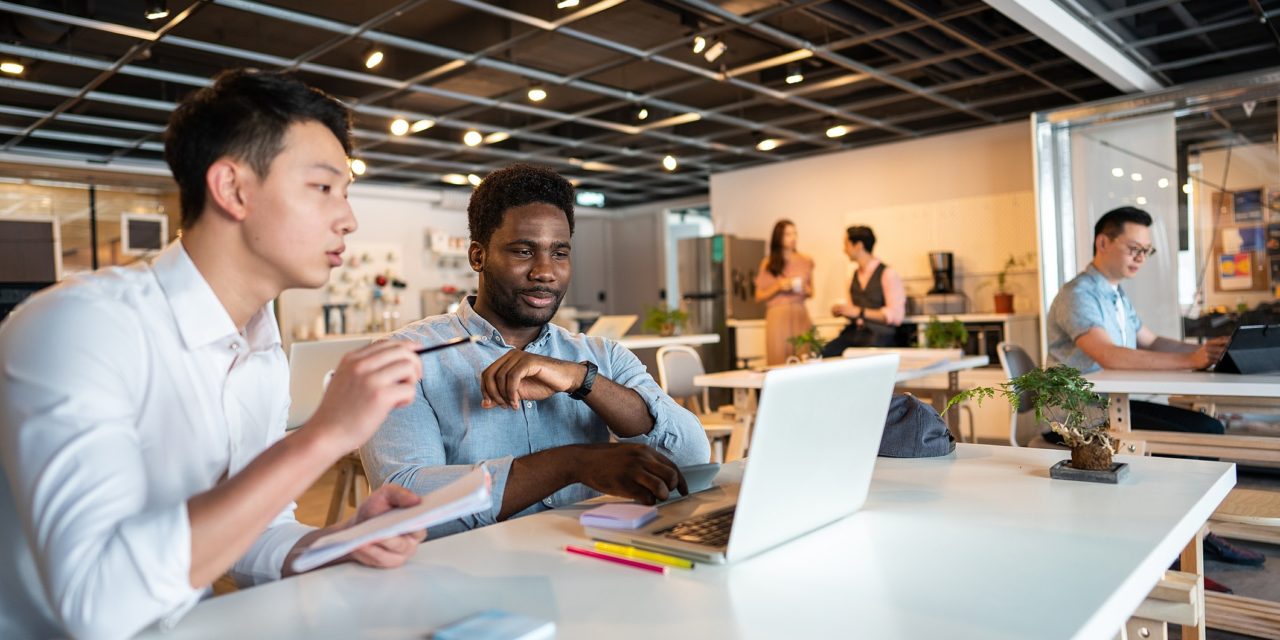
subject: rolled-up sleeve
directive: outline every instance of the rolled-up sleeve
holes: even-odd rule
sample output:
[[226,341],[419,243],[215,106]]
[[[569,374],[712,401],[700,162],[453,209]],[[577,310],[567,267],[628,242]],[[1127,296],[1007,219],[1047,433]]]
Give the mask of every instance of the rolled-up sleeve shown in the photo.
[[614,342],[610,342],[608,351],[609,361],[608,377],[614,382],[637,392],[646,404],[655,424],[647,434],[626,438],[618,438],[622,442],[645,444],[663,453],[679,466],[707,463],[710,458],[710,447],[704,430],[696,416],[678,404],[659,387],[640,360],[626,348]]
[[1099,296],[1085,286],[1076,286],[1055,302],[1051,311],[1052,319],[1069,338],[1073,342],[1081,336],[1095,327],[1101,327],[1105,329],[1106,325]]
[[32,549],[38,573],[56,619],[71,636],[90,638],[128,637],[161,618],[173,618],[193,606],[202,593],[190,585],[191,535],[186,502],[147,506],[147,470],[135,424],[147,378],[146,339],[124,305],[65,296],[46,296],[10,318],[0,341],[0,456],[21,525]]
[[379,430],[361,449],[361,458],[372,488],[389,483],[400,485],[420,495],[432,492],[458,479],[480,465],[487,467],[492,479],[493,508],[461,519],[430,528],[429,535],[434,538],[495,523],[500,511],[513,457],[509,456],[467,464],[448,464],[440,423],[425,394],[426,378],[419,383],[419,391],[413,403],[391,412]]

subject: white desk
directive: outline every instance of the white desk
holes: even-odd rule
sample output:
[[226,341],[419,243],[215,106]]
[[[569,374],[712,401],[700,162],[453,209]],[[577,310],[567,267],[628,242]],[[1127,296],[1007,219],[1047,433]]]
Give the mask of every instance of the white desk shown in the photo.
[[1085,375],[1086,379],[1094,383],[1094,391],[1108,394],[1110,399],[1109,411],[1113,430],[1119,432],[1122,441],[1145,442],[1148,450],[1157,453],[1218,457],[1246,461],[1280,462],[1280,437],[1201,434],[1142,430],[1131,431],[1129,400],[1130,394],[1156,394],[1268,399],[1273,402],[1280,397],[1280,375],[1242,375],[1206,372],[1170,371],[1135,371],[1105,370]]
[[[861,512],[773,550],[731,566],[704,565],[662,576],[564,553],[565,544],[589,544],[576,520],[582,506],[551,511],[424,544],[406,567],[384,572],[347,564],[202,602],[171,633],[143,635],[160,640],[191,638],[423,638],[431,629],[492,606],[557,622],[557,638],[803,638],[810,637],[1025,639],[1112,638],[1236,481],[1233,464],[1123,456],[1132,466],[1129,478],[1117,486],[1050,480],[1047,470],[1064,452],[961,444],[954,456],[935,459],[879,459],[869,500]],[[720,479],[732,480],[741,466],[728,465]]]
[[719,334],[691,334],[687,335],[661,336],[657,335],[627,335],[616,341],[621,345],[631,350],[650,348],[656,348],[671,345],[685,345],[694,346],[719,343],[720,339]]

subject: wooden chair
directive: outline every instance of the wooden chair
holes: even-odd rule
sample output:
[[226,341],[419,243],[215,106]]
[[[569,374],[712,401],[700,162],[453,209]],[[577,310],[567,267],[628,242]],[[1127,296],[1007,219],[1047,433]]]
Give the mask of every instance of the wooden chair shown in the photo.
[[708,390],[693,383],[695,377],[705,372],[700,356],[696,350],[686,345],[668,345],[659,348],[656,355],[659,385],[667,394],[693,412],[701,422],[712,447],[712,461],[725,462],[743,457],[745,452],[748,426],[723,412],[710,410]]
[[[362,462],[357,452],[350,452],[336,463],[337,475],[325,524],[329,526],[343,519],[347,507],[357,508],[369,491],[368,479],[365,474]],[[363,489],[359,486],[363,483]]]
[[[1216,534],[1225,537],[1280,545],[1280,493],[1254,489],[1234,488],[1210,518],[1211,527]],[[1280,638],[1280,603],[1230,594],[1206,593],[1206,622],[1208,627],[1246,635],[1269,638]]]

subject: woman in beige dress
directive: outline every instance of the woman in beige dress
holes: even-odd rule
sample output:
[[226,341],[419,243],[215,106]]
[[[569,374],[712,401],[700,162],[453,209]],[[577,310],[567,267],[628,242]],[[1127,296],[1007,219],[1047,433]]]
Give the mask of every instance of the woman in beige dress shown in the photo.
[[794,355],[794,348],[788,342],[789,338],[806,332],[814,326],[803,302],[813,295],[812,282],[814,263],[812,258],[796,250],[798,234],[792,222],[784,219],[777,222],[772,230],[769,253],[761,263],[756,280],[756,300],[766,302],[766,356],[768,365],[783,364],[789,356]]

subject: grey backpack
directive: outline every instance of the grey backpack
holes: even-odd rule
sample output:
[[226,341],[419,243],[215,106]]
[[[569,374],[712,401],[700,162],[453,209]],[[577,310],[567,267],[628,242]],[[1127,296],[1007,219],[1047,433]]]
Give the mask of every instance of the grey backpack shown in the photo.
[[933,407],[909,394],[899,394],[892,397],[886,419],[878,456],[901,458],[936,457],[952,453],[955,448],[955,441],[945,422]]

